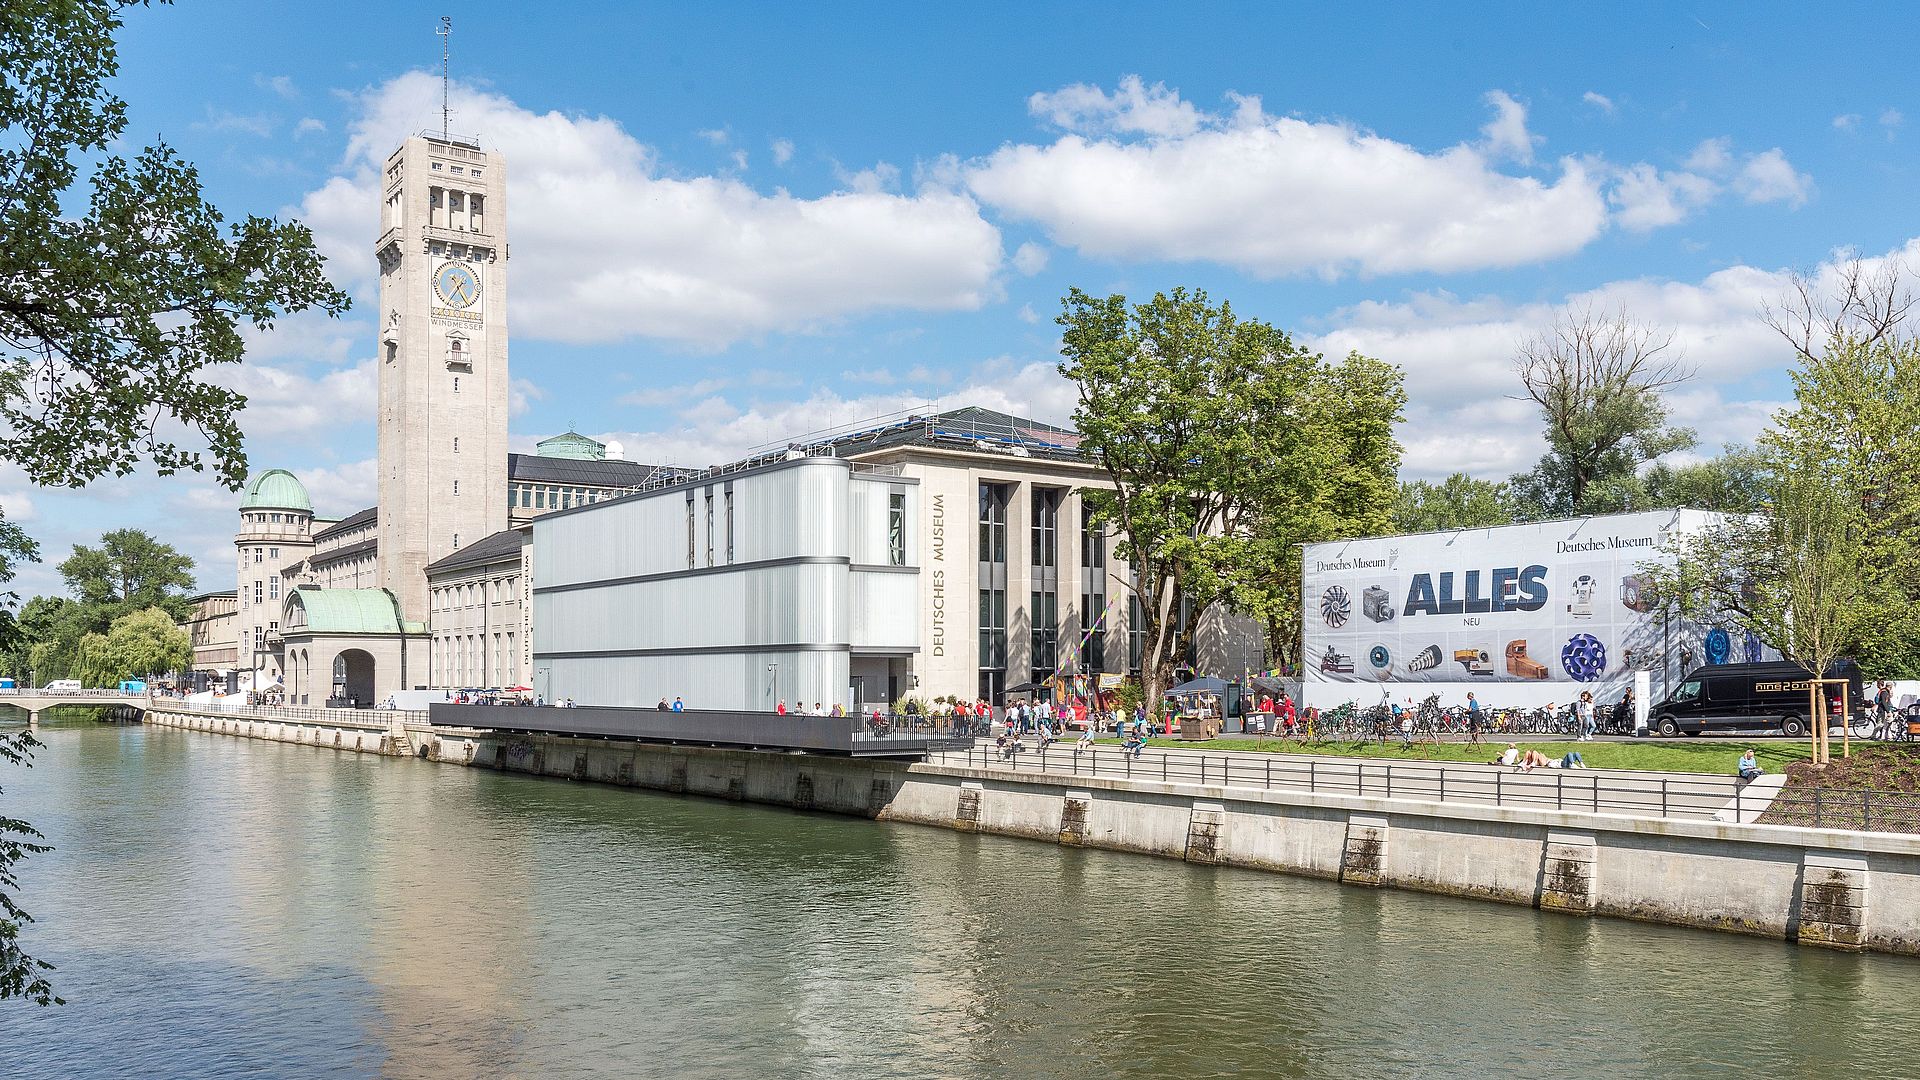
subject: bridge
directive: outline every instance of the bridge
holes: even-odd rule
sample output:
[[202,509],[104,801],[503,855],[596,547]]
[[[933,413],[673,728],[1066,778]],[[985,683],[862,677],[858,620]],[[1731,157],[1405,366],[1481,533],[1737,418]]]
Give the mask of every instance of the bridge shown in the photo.
[[29,726],[36,726],[44,709],[61,707],[127,708],[143,715],[149,706],[148,696],[145,692],[129,693],[116,688],[65,690],[24,689],[0,689],[0,705],[11,706],[27,713]]

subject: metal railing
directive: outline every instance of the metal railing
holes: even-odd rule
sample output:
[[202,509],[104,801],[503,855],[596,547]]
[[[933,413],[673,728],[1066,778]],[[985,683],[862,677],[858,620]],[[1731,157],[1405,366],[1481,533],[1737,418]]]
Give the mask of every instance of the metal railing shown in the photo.
[[352,724],[369,727],[388,727],[395,723],[424,725],[428,723],[428,712],[420,710],[346,709],[304,706],[226,706],[215,704],[192,704],[176,699],[156,698],[149,704],[152,711],[183,715],[198,715],[241,718],[277,722]]
[[48,697],[93,697],[141,698],[145,696],[145,691],[128,691],[115,687],[84,689],[41,689],[26,687],[19,687],[8,689],[0,689],[0,698],[13,696]]
[[1864,790],[1850,791],[1787,788],[1754,792],[1736,777],[1684,776],[1583,769],[1538,768],[1525,772],[1502,766],[1363,761],[1245,753],[1217,754],[1181,751],[1140,754],[1110,747],[1080,748],[1067,743],[1009,753],[997,746],[977,743],[963,751],[936,753],[928,759],[935,764],[965,763],[968,767],[1192,785],[1298,791],[1442,803],[1463,803],[1598,814],[1776,824],[1887,832],[1920,832],[1920,794]]

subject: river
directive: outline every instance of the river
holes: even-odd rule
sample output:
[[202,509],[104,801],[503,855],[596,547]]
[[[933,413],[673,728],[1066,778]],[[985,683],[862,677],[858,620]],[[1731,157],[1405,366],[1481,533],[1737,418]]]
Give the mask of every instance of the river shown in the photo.
[[1912,1075],[1920,964],[1896,957],[1843,955],[1748,939],[986,837],[185,732],[74,723],[49,726],[34,769],[0,768],[0,812],[31,819],[57,848],[24,863],[27,950],[53,962],[64,1008],[0,1003],[0,1077],[1196,1077],[1291,1077]]

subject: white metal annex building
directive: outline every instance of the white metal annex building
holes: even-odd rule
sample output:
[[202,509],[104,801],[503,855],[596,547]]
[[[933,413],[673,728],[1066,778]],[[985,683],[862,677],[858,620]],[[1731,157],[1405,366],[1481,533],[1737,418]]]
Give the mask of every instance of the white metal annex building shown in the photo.
[[1654,694],[1698,664],[1763,659],[1761,643],[1740,631],[1666,618],[1647,589],[1641,566],[1671,560],[1670,538],[1709,525],[1714,514],[1679,509],[1308,545],[1303,555],[1304,699],[1324,709],[1346,702],[1417,701],[1436,691],[1445,705],[1462,704],[1469,690],[1493,707],[1566,703],[1588,689],[1601,701],[1618,700],[1637,670],[1651,671]]

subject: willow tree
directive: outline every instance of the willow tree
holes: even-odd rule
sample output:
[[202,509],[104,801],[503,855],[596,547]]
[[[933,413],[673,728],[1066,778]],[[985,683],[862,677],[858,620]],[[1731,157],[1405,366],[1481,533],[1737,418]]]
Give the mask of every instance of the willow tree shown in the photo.
[[1079,399],[1074,418],[1086,453],[1105,470],[1114,487],[1082,492],[1094,521],[1120,533],[1115,553],[1129,565],[1129,582],[1144,615],[1142,671],[1148,701],[1158,701],[1205,619],[1222,607],[1240,608],[1272,629],[1298,623],[1298,543],[1390,520],[1399,450],[1392,432],[1405,399],[1397,369],[1358,355],[1332,365],[1268,323],[1240,318],[1227,303],[1212,304],[1204,291],[1179,288],[1133,306],[1120,294],[1097,299],[1075,288],[1063,301],[1061,373],[1076,384]]

